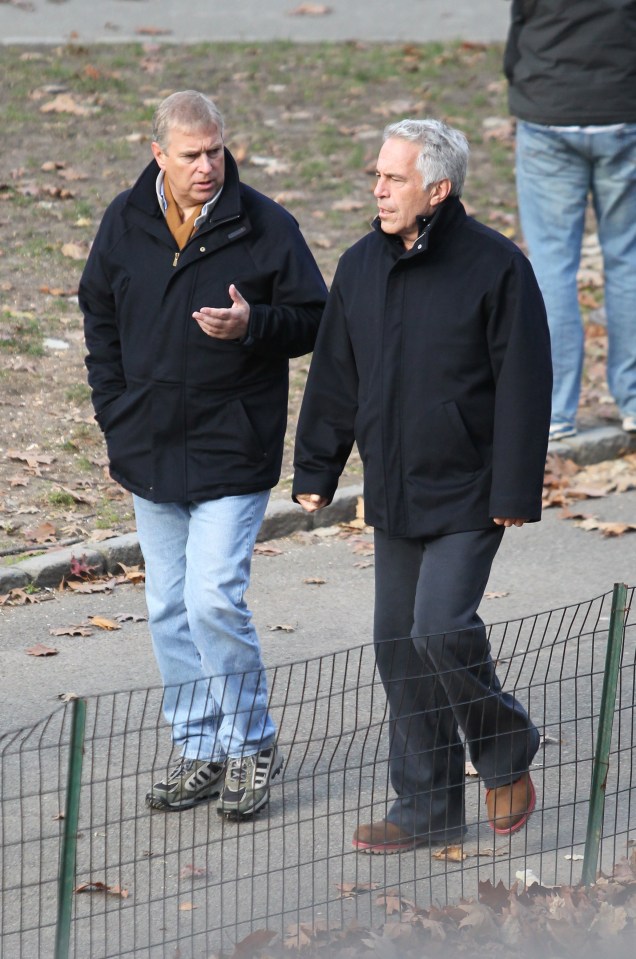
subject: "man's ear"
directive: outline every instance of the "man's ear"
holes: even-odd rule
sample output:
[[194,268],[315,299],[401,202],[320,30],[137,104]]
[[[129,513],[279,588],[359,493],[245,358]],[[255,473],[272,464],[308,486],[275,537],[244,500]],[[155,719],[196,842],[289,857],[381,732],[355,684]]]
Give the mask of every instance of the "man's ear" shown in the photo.
[[446,178],[439,181],[432,186],[429,201],[431,206],[436,206],[445,201],[451,193],[452,185],[450,179]]
[[151,141],[151,149],[154,157],[156,161],[162,170],[165,169],[165,156],[164,152],[160,146],[156,141]]

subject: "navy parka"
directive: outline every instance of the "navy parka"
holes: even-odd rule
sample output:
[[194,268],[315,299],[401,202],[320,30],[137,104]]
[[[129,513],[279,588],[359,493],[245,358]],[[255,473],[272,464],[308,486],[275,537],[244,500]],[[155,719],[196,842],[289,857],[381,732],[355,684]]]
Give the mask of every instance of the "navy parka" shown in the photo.
[[318,493],[331,500],[355,440],[364,465],[365,521],[395,537],[425,537],[490,527],[494,516],[539,520],[550,412],[552,378],[548,329],[543,301],[528,259],[511,241],[468,216],[458,198],[452,197],[444,202],[408,252],[399,238],[383,233],[379,225],[341,256],[313,355],[297,433],[293,493]]
[[[326,295],[323,279],[293,217],[278,204],[240,182],[235,162],[226,150],[225,184],[216,205],[180,254],[160,208],[155,190],[159,166],[153,160],[133,187],[116,198],[105,213],[80,281],[79,302],[84,314],[88,373],[97,420],[106,437],[112,476],[127,489],[154,502],[190,502],[267,490],[278,482],[286,426],[289,358],[312,351]],[[231,307],[228,289],[232,282],[251,306],[248,334],[242,341],[226,341],[205,336],[191,314],[203,306]]]

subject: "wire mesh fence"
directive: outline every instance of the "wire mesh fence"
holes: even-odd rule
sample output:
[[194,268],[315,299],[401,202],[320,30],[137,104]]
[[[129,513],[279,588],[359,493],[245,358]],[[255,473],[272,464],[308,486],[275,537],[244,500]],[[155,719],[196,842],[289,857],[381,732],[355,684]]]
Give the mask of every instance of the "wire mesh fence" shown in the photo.
[[[131,956],[202,959],[234,952],[236,944],[261,932],[291,947],[301,946],[320,930],[345,929],[354,921],[372,930],[383,925],[390,896],[424,907],[478,897],[480,882],[510,886],[522,875],[551,885],[580,883],[612,598],[611,592],[587,602],[487,628],[501,684],[526,707],[542,734],[542,746],[532,766],[538,806],[526,829],[509,837],[494,836],[487,823],[480,779],[467,774],[465,793],[467,832],[461,847],[422,847],[394,856],[364,856],[351,847],[351,837],[358,824],[383,818],[393,798],[388,781],[387,704],[371,644],[268,670],[270,708],[285,761],[283,773],[272,781],[269,805],[252,819],[237,822],[218,815],[213,801],[176,813],[148,809],[144,800],[151,783],[164,777],[173,760],[169,731],[162,720],[162,690],[153,688],[100,695],[87,699],[69,955],[94,959]],[[67,703],[35,726],[5,734],[0,740],[1,803],[1,956],[5,959],[54,956],[58,921],[58,890],[71,737],[73,703]],[[634,783],[636,644],[630,589],[624,623],[617,695],[598,866],[607,870],[627,853],[634,824]]]

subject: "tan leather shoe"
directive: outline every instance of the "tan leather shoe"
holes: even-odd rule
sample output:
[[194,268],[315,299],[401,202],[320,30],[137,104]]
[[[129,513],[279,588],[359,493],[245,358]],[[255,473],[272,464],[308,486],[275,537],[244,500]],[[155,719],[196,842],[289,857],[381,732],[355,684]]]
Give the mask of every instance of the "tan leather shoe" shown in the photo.
[[378,822],[361,825],[354,832],[352,843],[355,848],[365,853],[390,854],[412,849],[427,842],[425,837],[414,837],[404,832],[396,825],[386,820],[382,820]]
[[486,802],[489,824],[496,834],[509,835],[522,828],[526,823],[536,804],[536,792],[529,773],[525,773],[517,780],[509,784],[495,788],[486,790]]

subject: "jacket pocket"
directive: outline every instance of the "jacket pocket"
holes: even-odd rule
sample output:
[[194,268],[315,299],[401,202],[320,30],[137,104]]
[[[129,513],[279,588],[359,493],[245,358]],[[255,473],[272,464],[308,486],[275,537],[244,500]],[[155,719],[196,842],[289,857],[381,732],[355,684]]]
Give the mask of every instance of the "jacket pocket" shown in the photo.
[[232,475],[235,470],[254,464],[260,464],[267,458],[267,454],[241,400],[236,398],[215,406],[210,391],[192,391],[188,405],[188,426],[187,430],[188,456],[196,483],[202,479],[198,474]]
[[111,469],[120,480],[145,488],[151,485],[150,455],[152,439],[150,427],[150,399],[146,389],[138,386],[128,388],[125,393],[107,405],[97,416],[98,422],[105,435]]
[[416,478],[427,480],[440,480],[450,484],[469,480],[473,474],[483,468],[483,460],[469,432],[459,409],[454,400],[422,413],[417,419],[405,438],[403,453],[409,466],[408,472]]

